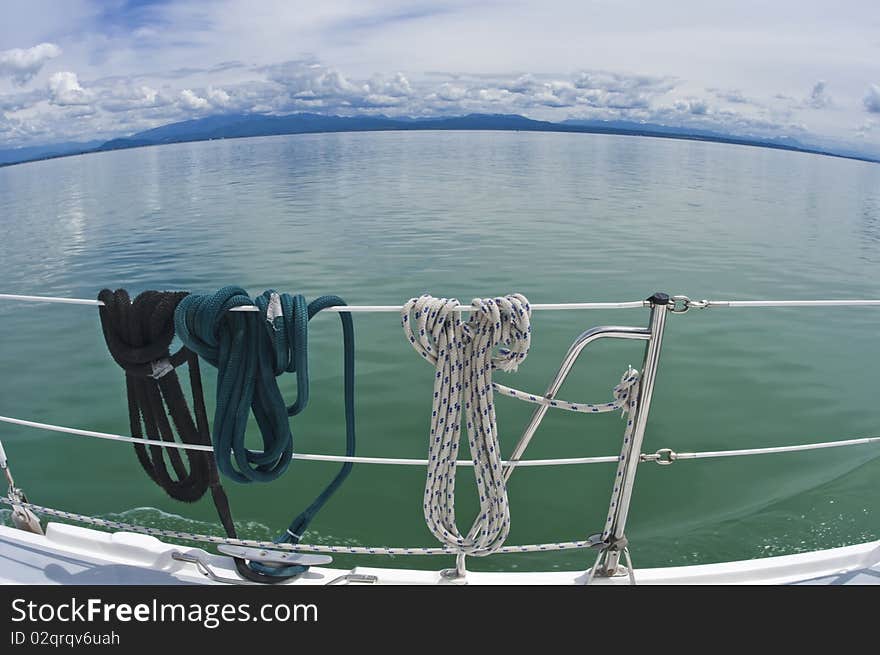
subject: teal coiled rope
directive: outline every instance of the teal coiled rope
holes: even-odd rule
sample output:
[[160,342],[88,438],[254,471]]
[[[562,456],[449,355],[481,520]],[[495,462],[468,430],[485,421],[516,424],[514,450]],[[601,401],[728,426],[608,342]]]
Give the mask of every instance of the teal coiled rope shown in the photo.
[[[228,286],[211,295],[190,295],[181,300],[175,312],[175,331],[185,345],[218,369],[213,438],[215,457],[219,471],[239,482],[270,481],[282,475],[290,464],[293,451],[293,437],[288,418],[304,411],[309,399],[308,348],[308,323],[321,309],[347,304],[337,296],[321,296],[307,305],[304,297],[267,291],[253,300],[240,287]],[[354,338],[353,321],[349,312],[340,312],[343,332],[344,362],[344,397],[346,428],[346,457],[355,455],[354,382]],[[352,469],[352,462],[345,462],[333,479],[308,507],[295,518],[278,542],[297,543],[316,514],[344,481]],[[297,377],[297,399],[287,407],[275,378],[285,372],[295,372]],[[263,440],[263,450],[251,450],[244,446],[248,415],[252,410]],[[251,561],[252,570],[273,577],[288,577],[306,570],[303,566],[267,567]],[[256,305],[260,312],[228,312],[232,307]]]

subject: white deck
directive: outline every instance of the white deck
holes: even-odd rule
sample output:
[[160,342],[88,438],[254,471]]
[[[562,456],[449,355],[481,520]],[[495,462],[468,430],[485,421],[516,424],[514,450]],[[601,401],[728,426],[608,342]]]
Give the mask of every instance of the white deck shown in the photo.
[[[45,537],[0,525],[0,584],[162,585],[177,584],[213,584],[193,564],[174,560],[171,555],[174,551],[199,555],[218,576],[238,578],[229,558],[204,551],[165,543],[153,537],[125,532],[108,533],[66,524],[48,523]],[[880,540],[851,546],[786,556],[716,564],[636,570],[636,582],[643,584],[880,584],[880,544]],[[376,576],[379,584],[449,584],[437,571],[356,567],[352,570],[314,567],[291,583],[295,585],[323,584],[350,573]],[[583,584],[586,579],[585,571],[565,572],[468,572],[467,584],[519,585],[542,584],[558,585]],[[628,584],[628,577],[594,580],[594,584]],[[592,552],[585,552],[585,559],[593,560]]]

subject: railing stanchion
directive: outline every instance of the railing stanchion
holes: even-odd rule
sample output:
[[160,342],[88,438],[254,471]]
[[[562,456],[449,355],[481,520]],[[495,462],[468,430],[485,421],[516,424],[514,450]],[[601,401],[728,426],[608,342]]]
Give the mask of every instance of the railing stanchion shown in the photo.
[[649,331],[650,335],[647,341],[641,376],[640,391],[631,443],[627,454],[622,478],[620,495],[615,506],[608,537],[604,544],[596,544],[601,548],[605,548],[602,566],[594,574],[603,576],[614,576],[617,572],[620,558],[626,546],[625,528],[631,502],[636,473],[639,461],[651,404],[658,367],[666,319],[671,298],[665,293],[656,293],[648,300],[651,304],[651,311]]

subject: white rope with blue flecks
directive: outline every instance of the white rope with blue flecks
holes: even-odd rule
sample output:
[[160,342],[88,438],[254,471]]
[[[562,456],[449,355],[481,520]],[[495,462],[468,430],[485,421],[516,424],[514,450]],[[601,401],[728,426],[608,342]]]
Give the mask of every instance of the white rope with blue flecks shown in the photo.
[[631,401],[630,396],[640,377],[639,372],[630,366],[622,377],[620,382],[613,390],[613,401],[599,404],[575,403],[559,399],[542,396],[538,396],[496,383],[492,385],[494,390],[504,395],[535,404],[539,404],[574,412],[587,413],[598,413],[622,410],[625,415],[628,411],[628,405]]
[[[490,554],[501,548],[509,532],[510,516],[495,413],[492,377],[494,368],[513,372],[527,355],[530,344],[530,307],[526,298],[518,294],[472,301],[468,322],[462,321],[459,300],[433,297],[427,294],[406,302],[401,313],[403,329],[413,348],[435,367],[435,375],[427,473],[423,506],[427,527],[441,543],[459,553],[481,556]],[[455,514],[455,473],[461,435],[462,411],[465,417],[479,500],[479,514],[465,536],[458,529]],[[501,344],[498,355],[493,350]]]
[[572,403],[567,401],[537,396],[495,383],[492,388],[503,395],[534,403],[575,412],[596,413],[620,410],[627,421],[624,433],[621,453],[618,459],[618,466],[615,474],[606,522],[601,536],[604,542],[610,535],[610,531],[621,491],[621,483],[627,459],[632,447],[632,435],[634,428],[635,411],[638,403],[640,386],[640,373],[629,366],[620,381],[613,391],[613,401],[601,404]]
[[[615,474],[606,522],[603,528],[601,539],[605,541],[609,538],[612,525],[622,488],[624,470],[632,448],[632,438],[634,429],[636,409],[638,404],[640,389],[640,376],[638,372],[630,368],[624,376],[620,383],[615,389],[615,399],[620,402],[619,407],[626,419],[622,448]],[[620,389],[626,385],[626,391],[622,393]]]

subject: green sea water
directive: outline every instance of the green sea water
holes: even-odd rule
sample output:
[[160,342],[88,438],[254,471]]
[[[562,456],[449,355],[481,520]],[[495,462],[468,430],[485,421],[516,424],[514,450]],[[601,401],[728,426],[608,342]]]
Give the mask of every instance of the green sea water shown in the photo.
[[[351,304],[397,304],[423,292],[462,299],[521,291],[533,302],[641,300],[657,290],[711,299],[880,298],[880,166],[842,159],[712,143],[579,134],[417,132],[302,135],[172,145],[65,158],[0,169],[0,292],[93,298],[101,288],[212,290],[235,283],[256,294],[270,288],[307,295],[340,294]],[[670,316],[644,449],[706,450],[768,446],[880,434],[878,391],[880,308],[710,309]],[[877,539],[880,534],[880,446],[640,466],[627,532],[637,567],[679,565],[783,554]],[[0,415],[123,434],[128,424],[122,374],[106,352],[95,307],[0,302]],[[219,533],[210,500],[178,505],[145,477],[130,446],[0,424],[0,432],[18,480],[35,503],[145,524]],[[355,316],[357,348],[357,421],[360,455],[425,458],[433,372],[405,341],[396,314]],[[365,545],[435,545],[422,517],[423,468],[357,465],[345,486],[313,523],[305,541]],[[615,466],[604,464],[519,469],[510,481],[511,544],[580,539],[601,530]],[[292,424],[297,452],[340,454],[344,439],[341,338],[338,318],[322,314],[311,322],[312,404]],[[226,485],[242,533],[255,539],[275,536],[336,471],[333,463],[295,462],[283,478],[270,484]],[[571,341],[584,329],[601,324],[647,325],[648,310],[534,312],[532,350],[517,374],[496,373],[499,381],[528,391],[542,392]],[[530,459],[616,454],[624,427],[619,415],[549,414],[526,454]],[[572,401],[605,402],[628,363],[640,367],[643,344],[605,340],[587,349],[560,395]],[[589,552],[496,555],[469,563],[474,570],[587,569]],[[512,399],[498,399],[499,425],[507,454],[532,410]],[[342,558],[339,565],[447,567],[450,558]],[[465,529],[475,510],[472,469],[459,470],[459,523]],[[204,365],[211,412],[214,369]],[[292,398],[294,376],[284,376],[281,389]]]

